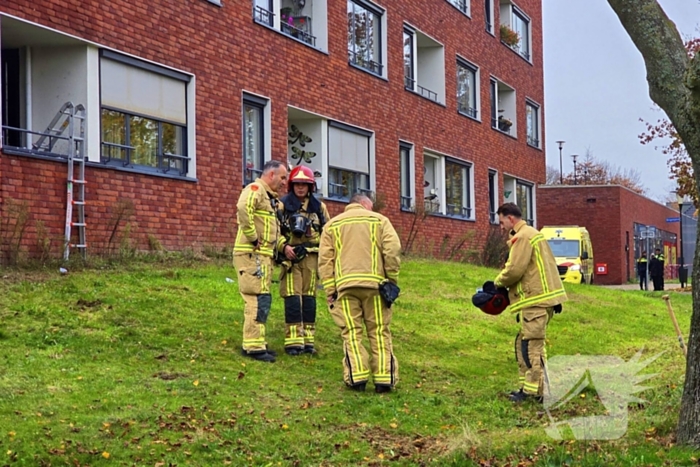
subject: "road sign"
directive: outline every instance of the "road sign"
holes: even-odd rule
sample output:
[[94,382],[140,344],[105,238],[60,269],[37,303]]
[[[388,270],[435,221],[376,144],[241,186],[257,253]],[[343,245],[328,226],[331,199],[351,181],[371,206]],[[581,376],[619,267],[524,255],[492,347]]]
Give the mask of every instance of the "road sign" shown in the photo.
[[668,217],[670,218],[666,218],[666,222],[669,223],[680,222],[680,217]]

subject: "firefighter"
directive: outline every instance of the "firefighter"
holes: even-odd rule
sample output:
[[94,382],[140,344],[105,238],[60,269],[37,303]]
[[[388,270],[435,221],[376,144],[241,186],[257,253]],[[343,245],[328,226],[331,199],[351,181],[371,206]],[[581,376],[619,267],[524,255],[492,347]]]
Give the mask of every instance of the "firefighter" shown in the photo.
[[556,261],[544,236],[524,221],[519,207],[512,203],[505,203],[497,210],[501,229],[509,232],[509,256],[507,262],[494,281],[485,283],[483,288],[484,292],[495,293],[497,288],[504,287],[508,288],[511,312],[517,313],[516,320],[521,323],[521,329],[516,337],[515,350],[518,363],[520,388],[510,394],[510,401],[521,402],[529,397],[542,397],[546,359],[545,343],[546,327],[553,314],[561,312],[561,304],[568,299],[558,272]]
[[[371,211],[374,203],[364,195],[356,194],[351,199],[344,212],[330,220],[322,232],[319,259],[319,274],[326,294],[330,313],[336,325],[340,327],[344,345],[344,382],[351,390],[364,391],[371,376],[377,393],[389,393],[398,381],[398,364],[393,351],[390,327],[392,315],[390,304],[380,294],[381,288],[398,290],[397,283],[400,265],[400,240],[389,220],[382,215]],[[371,354],[370,356],[361,340],[365,330],[369,341]],[[393,287],[384,287],[390,283]]]
[[272,160],[265,163],[260,177],[243,189],[237,204],[237,213],[238,229],[233,252],[233,262],[238,275],[239,290],[245,302],[242,350],[243,355],[263,362],[275,362],[275,354],[268,349],[265,334],[266,323],[271,307],[271,276],[274,263],[273,259],[281,247],[280,236],[280,227],[277,215],[278,193],[284,189],[287,179],[287,168],[281,162]]
[[316,292],[320,235],[324,225],[330,218],[326,205],[314,196],[316,186],[313,170],[304,166],[297,166],[290,173],[287,188],[287,194],[282,199],[280,208],[286,261],[282,262],[282,269],[280,277],[280,295],[284,298],[285,312],[285,352],[290,355],[315,354]]

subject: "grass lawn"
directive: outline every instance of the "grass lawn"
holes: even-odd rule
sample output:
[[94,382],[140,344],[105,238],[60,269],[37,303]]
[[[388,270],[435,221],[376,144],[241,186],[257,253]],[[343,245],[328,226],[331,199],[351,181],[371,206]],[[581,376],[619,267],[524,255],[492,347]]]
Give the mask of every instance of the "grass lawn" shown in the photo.
[[[496,271],[464,264],[407,259],[401,273],[402,296],[395,305],[393,321],[394,346],[401,372],[397,391],[390,394],[348,392],[342,382],[342,342],[319,293],[317,356],[282,356],[272,365],[241,357],[242,302],[236,285],[224,279],[236,277],[230,261],[190,264],[140,263],[60,274],[56,271],[0,271],[0,466],[169,465],[341,466],[418,465],[461,466],[619,466],[698,465],[693,451],[673,444],[686,365],[660,293],[607,290],[599,287],[566,285],[570,300],[549,325],[548,355],[615,355],[627,361],[643,348],[642,360],[665,351],[641,373],[658,374],[643,384],[652,388],[636,394],[647,402],[629,404],[629,428],[622,438],[610,441],[553,440],[544,431],[550,420],[541,403],[511,404],[506,394],[518,384],[512,345],[518,326],[508,312],[492,318],[473,308],[469,299],[475,290]],[[587,389],[555,415],[561,419],[606,413],[594,389]],[[283,303],[275,292],[267,333],[271,348],[283,351]],[[672,294],[672,303],[682,330],[688,332],[691,309],[690,294]]]

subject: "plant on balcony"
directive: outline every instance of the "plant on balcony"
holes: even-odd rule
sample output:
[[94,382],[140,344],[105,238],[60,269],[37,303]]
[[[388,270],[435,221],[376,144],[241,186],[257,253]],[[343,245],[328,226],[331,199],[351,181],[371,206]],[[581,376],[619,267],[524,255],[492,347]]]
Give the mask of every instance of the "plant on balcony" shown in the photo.
[[520,38],[519,34],[508,26],[503,23],[500,27],[500,38],[502,42],[510,47],[514,47],[518,46],[520,42]]
[[[313,152],[302,149],[308,143],[312,142],[312,139],[299,130],[295,125],[291,125],[290,130],[288,133],[288,143],[291,147],[292,154],[291,158],[298,161],[296,165],[300,165],[302,161],[307,163],[311,163],[311,159],[316,156],[316,152]],[[301,148],[294,145],[298,143]]]
[[499,130],[506,132],[509,131],[512,125],[513,124],[511,120],[502,116],[498,116],[498,126]]

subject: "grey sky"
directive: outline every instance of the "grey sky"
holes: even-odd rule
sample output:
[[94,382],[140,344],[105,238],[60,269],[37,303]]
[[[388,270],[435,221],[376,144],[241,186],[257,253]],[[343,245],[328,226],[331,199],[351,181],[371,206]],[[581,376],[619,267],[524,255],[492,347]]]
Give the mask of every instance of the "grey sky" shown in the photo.
[[[642,146],[637,137],[646,128],[639,118],[652,122],[666,115],[655,107],[649,97],[643,60],[606,0],[543,0],[545,103],[547,164],[559,169],[559,151],[556,140],[566,141],[562,150],[564,173],[573,171],[572,154],[584,155],[589,147],[594,157],[624,168],[636,168],[650,197],[661,201],[674,186],[669,179],[665,156],[651,146]],[[700,21],[700,0],[660,0],[661,7],[676,25],[684,38],[699,35],[696,30]]]

